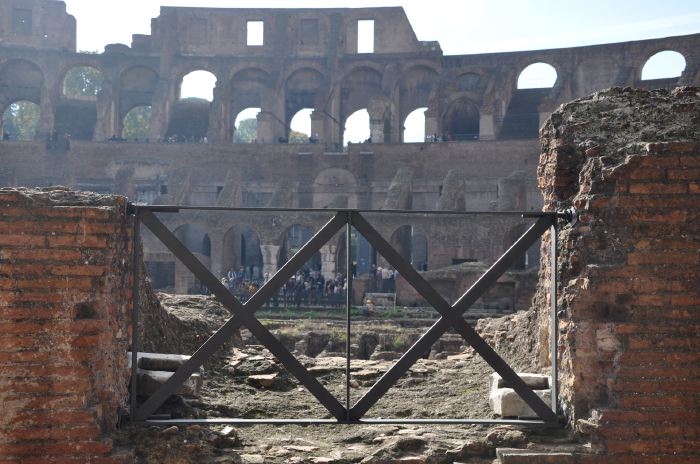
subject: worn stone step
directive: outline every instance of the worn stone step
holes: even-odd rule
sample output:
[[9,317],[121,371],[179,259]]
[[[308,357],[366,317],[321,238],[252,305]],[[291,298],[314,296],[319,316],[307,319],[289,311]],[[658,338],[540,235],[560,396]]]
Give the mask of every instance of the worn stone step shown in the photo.
[[575,464],[575,455],[573,452],[561,451],[553,451],[529,450],[506,448],[498,448],[496,451],[497,463],[502,464]]
[[[507,387],[503,379],[497,373],[491,374],[491,381],[489,397],[489,404],[493,412],[503,417],[519,417],[524,418],[537,417],[537,415],[513,389]],[[551,393],[549,377],[541,374],[518,373],[518,375],[524,382],[528,386],[533,389],[534,393],[542,399],[547,404],[551,404]]]

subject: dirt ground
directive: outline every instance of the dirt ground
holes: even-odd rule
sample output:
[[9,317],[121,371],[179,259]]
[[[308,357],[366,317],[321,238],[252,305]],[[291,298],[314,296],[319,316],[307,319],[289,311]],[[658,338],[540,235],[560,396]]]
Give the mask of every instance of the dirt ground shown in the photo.
[[[152,427],[136,426],[123,428],[114,439],[117,445],[133,451],[139,463],[400,463],[492,463],[497,447],[537,447],[540,435],[548,441],[555,437],[567,438],[565,432],[498,425],[356,424],[352,425],[264,425]],[[307,419],[328,419],[332,416],[269,352],[244,331],[239,346],[226,346],[213,361],[207,364],[201,395],[193,398],[174,397],[158,411],[176,418]],[[462,346],[455,352],[431,352],[429,358],[420,360],[365,415],[364,419],[496,419],[488,405],[489,377],[493,370],[470,349]],[[400,354],[382,350],[403,340],[418,337],[427,327],[402,327],[400,322],[380,323],[379,343],[370,358],[351,360],[350,404],[354,404],[392,365]],[[297,358],[341,403],[345,404],[345,359],[326,351],[334,345],[332,336],[325,349],[314,358],[296,351]],[[306,331],[291,332],[284,328],[299,324],[264,321],[286,344],[309,350],[308,345],[320,337],[325,344],[324,331],[338,332],[335,322],[306,320],[302,325]],[[163,298],[165,309],[180,319],[208,319],[214,327],[224,316],[210,299],[200,305],[189,297],[183,300]],[[505,320],[491,320],[478,324],[487,339],[508,339],[505,329],[515,316]],[[375,331],[378,324],[367,321],[356,326],[357,336]],[[521,350],[513,349],[511,356],[526,358]],[[200,332],[203,324],[185,324]],[[190,333],[182,338],[202,338]],[[335,345],[344,345],[344,339],[335,341]],[[292,335],[305,341],[301,346]]]

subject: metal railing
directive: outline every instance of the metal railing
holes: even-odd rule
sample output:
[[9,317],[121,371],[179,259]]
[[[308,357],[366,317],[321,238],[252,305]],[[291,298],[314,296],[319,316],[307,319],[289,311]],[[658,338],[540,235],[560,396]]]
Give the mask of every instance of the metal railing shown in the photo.
[[[558,219],[574,220],[575,211],[555,212],[491,212],[399,211],[363,211],[357,210],[241,208],[131,205],[130,211],[134,216],[134,238],[136,245],[140,240],[140,225],[145,225],[209,290],[232,315],[162,386],[139,406],[137,400],[137,354],[139,350],[138,327],[140,318],[139,291],[141,260],[138,246],[134,246],[133,327],[131,398],[131,421],[152,424],[243,424],[270,423],[281,424],[432,423],[537,425],[558,423],[557,410],[557,259],[556,236]],[[242,326],[246,327],[328,411],[334,419],[253,419],[231,418],[196,419],[164,419],[154,415],[157,409]],[[175,213],[181,210],[284,212],[335,213],[333,217],[253,295],[244,304],[237,299],[156,216],[156,212]],[[346,273],[348,280],[345,302],[346,310],[346,338],[345,397],[343,403],[330,393],[254,315],[317,251],[345,227],[346,231]],[[540,418],[533,420],[497,419],[362,419],[368,410],[450,329],[455,331],[487,362]],[[351,233],[353,226],[441,316],[354,405],[350,402],[351,297],[352,293],[351,254]],[[518,215],[536,220],[454,304],[450,305],[380,234],[365,218],[365,213],[397,214]],[[546,404],[512,369],[462,316],[548,229],[551,234],[551,263],[550,354],[552,361],[551,404]]]

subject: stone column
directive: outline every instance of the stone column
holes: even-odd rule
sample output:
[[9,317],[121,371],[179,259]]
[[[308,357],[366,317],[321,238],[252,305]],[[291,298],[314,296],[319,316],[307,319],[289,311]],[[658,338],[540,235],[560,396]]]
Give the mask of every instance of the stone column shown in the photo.
[[209,269],[218,279],[224,274],[223,265],[224,241],[224,234],[218,231],[209,233],[210,245],[210,253],[211,257]]
[[336,245],[327,244],[320,248],[321,260],[321,273],[325,279],[334,278],[336,274],[337,270],[336,255],[337,249]]
[[278,257],[280,246],[278,245],[265,244],[260,246],[262,255],[263,265],[262,272],[264,276],[267,272],[271,276],[278,271]]
[[41,89],[40,102],[40,122],[39,129],[36,134],[36,138],[39,140],[44,140],[47,134],[51,134],[54,130],[55,110],[55,106],[52,97],[52,83],[49,82],[45,82]]
[[327,140],[327,136],[325,132],[325,120],[328,117],[318,110],[316,108],[311,114],[311,136],[318,139],[316,143],[323,144]]
[[232,132],[229,128],[231,127],[230,120],[230,98],[226,97],[227,93],[225,89],[221,87],[218,81],[214,91],[213,100],[210,106],[209,120],[209,124],[207,136],[210,142],[217,143],[232,142]]
[[167,79],[160,79],[156,88],[151,104],[152,108],[149,132],[149,139],[153,142],[164,140],[166,135],[168,126],[170,113],[174,99],[174,93],[170,88],[170,81]]
[[118,105],[118,97],[112,80],[107,79],[102,83],[102,88],[97,96],[96,108],[97,118],[93,138],[96,141],[104,141],[118,133],[118,115],[117,111]]
[[493,114],[480,114],[479,136],[480,140],[493,140],[496,138],[495,117]]

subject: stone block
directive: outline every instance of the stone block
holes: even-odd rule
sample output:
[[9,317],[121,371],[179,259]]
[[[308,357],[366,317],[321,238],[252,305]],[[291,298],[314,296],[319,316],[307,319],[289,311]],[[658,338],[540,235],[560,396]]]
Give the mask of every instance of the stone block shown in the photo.
[[[152,394],[172,376],[174,372],[137,369],[138,391],[139,395],[143,396]],[[202,386],[202,377],[199,373],[194,373],[179,387],[175,394],[185,396],[197,396]]]
[[[503,417],[537,417],[537,415],[522,399],[512,388],[508,388],[502,378],[497,373],[491,374],[491,383],[489,399],[490,406],[493,412]],[[551,390],[549,387],[549,377],[544,375],[538,374],[519,373],[520,378],[548,405],[551,401]]]
[[[184,363],[190,359],[190,356],[178,354],[169,354],[157,353],[139,352],[137,355],[137,368],[148,370],[174,372],[178,370]],[[127,352],[129,367],[131,362],[131,352]]]

